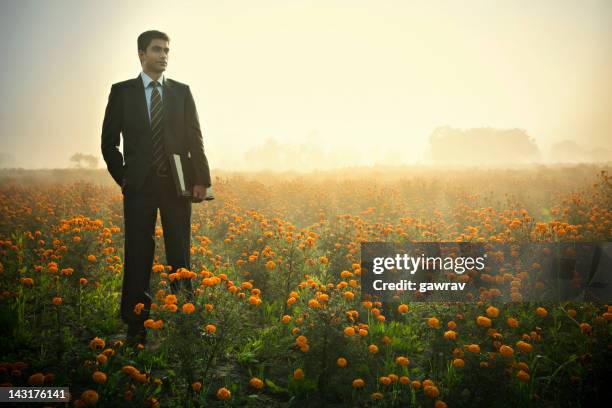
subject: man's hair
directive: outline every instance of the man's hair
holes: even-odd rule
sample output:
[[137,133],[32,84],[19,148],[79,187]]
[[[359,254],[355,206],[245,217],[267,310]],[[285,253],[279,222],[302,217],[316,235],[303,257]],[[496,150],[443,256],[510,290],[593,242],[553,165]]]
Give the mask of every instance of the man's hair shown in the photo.
[[145,53],[148,46],[149,46],[153,39],[162,39],[169,42],[170,40],[169,36],[162,32],[155,30],[146,31],[139,35],[137,42],[139,52],[141,50]]

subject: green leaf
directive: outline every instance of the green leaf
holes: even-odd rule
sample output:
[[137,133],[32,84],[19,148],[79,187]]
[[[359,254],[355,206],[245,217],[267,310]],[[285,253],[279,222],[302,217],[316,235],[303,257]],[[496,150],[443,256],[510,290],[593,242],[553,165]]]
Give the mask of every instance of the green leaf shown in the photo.
[[287,394],[288,392],[288,390],[275,384],[275,383],[268,379],[266,379],[265,382],[266,384],[269,388],[272,393],[279,394]]

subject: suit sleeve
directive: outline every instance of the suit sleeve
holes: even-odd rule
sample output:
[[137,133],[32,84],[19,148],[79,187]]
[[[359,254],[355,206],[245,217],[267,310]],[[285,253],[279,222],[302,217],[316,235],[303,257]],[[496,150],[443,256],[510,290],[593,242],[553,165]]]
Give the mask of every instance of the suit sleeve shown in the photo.
[[119,149],[120,141],[120,134],[122,130],[122,116],[123,112],[122,101],[118,88],[116,84],[111,87],[102,127],[101,146],[102,154],[107,166],[108,171],[120,187],[124,179],[123,156]]
[[194,100],[188,85],[186,90],[185,113],[185,126],[187,134],[188,146],[194,168],[195,180],[195,184],[207,187],[211,187],[211,179],[209,165],[204,150],[203,139],[198,116]]

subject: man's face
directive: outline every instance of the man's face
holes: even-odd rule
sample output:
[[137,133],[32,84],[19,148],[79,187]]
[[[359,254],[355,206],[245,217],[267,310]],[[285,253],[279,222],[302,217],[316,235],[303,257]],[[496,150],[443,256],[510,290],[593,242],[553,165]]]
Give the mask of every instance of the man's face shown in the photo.
[[168,62],[169,42],[162,39],[153,39],[147,48],[145,52],[139,51],[142,67],[147,70],[160,73],[165,71]]

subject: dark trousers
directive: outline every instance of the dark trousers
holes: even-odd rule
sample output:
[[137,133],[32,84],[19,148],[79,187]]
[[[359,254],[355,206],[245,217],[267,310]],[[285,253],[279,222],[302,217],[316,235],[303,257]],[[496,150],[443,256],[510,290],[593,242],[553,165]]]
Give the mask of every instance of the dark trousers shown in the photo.
[[[183,267],[190,270],[191,200],[177,196],[173,178],[169,175],[161,176],[157,173],[156,168],[152,166],[141,189],[134,191],[127,188],[123,195],[125,244],[124,251],[124,270],[120,314],[123,321],[129,325],[141,325],[148,318],[151,303],[155,294],[150,291],[150,279],[155,249],[155,230],[158,208],[160,212],[165,247],[166,265],[172,265],[172,273]],[[171,289],[174,293],[182,287],[192,293],[191,279],[172,282]],[[133,312],[137,303],[144,303],[144,308],[139,315]]]

